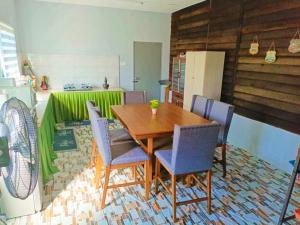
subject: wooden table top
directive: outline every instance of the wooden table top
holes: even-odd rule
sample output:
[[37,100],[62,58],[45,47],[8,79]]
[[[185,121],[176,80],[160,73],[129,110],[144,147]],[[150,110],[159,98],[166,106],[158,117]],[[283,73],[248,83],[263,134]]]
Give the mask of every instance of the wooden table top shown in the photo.
[[115,115],[127,128],[132,136],[138,139],[171,135],[173,134],[175,124],[183,126],[184,125],[201,125],[208,124],[211,122],[193,113],[187,111],[173,104],[165,103],[159,105],[156,115],[152,115],[152,112],[149,104],[138,104],[120,105],[116,105],[112,106],[112,110]]

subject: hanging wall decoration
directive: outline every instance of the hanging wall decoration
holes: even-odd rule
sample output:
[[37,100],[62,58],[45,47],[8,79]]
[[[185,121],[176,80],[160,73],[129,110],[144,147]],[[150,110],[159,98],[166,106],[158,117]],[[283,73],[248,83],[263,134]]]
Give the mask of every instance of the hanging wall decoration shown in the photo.
[[290,46],[289,44],[288,51],[291,53],[295,53],[300,52],[300,34],[299,30],[297,30],[293,37],[290,41]]
[[266,51],[265,62],[270,63],[274,63],[276,60],[276,54],[275,43],[273,40],[272,42],[267,52]]
[[256,36],[258,35],[254,36],[254,38],[251,44],[250,45],[249,53],[252,55],[256,55],[259,51],[259,49],[258,36]]

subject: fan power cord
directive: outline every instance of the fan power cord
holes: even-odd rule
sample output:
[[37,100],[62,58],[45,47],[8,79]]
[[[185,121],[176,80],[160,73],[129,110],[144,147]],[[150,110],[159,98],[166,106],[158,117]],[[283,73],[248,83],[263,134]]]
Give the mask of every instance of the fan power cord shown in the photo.
[[5,217],[6,216],[2,214],[2,216],[0,213],[0,225],[7,225]]

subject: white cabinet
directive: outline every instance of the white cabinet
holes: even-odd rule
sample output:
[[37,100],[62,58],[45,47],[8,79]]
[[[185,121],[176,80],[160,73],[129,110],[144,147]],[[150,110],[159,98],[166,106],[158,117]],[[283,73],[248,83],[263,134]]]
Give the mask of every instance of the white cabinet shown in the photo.
[[186,52],[186,69],[185,74],[184,97],[183,108],[189,111],[191,107],[192,97],[195,94],[218,100],[220,100],[221,94],[222,82],[225,56],[225,52],[215,51],[193,51],[189,52]]

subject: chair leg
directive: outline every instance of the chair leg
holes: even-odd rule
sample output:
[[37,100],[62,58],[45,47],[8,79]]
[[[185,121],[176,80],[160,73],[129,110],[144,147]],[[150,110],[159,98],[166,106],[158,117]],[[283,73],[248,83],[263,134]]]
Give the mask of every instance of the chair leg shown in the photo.
[[185,180],[186,182],[186,184],[188,188],[192,186],[192,179],[190,175],[188,175]]
[[110,173],[110,167],[108,166],[106,166],[105,171],[105,178],[102,192],[101,207],[102,210],[105,206],[105,202],[107,191],[109,181]]
[[137,166],[133,166],[131,167],[132,169],[132,176],[135,182],[137,179]]
[[211,182],[212,174],[212,170],[209,170],[207,173],[206,182],[207,180],[207,186],[206,190],[207,194],[207,201],[208,213],[211,214]]
[[148,200],[149,200],[150,191],[150,187],[149,172],[149,166],[148,161],[145,161],[144,164],[144,173],[145,189],[145,199]]
[[187,177],[182,176],[180,179],[180,180],[183,185],[187,184],[187,180],[186,182]]
[[97,153],[96,165],[95,180],[96,189],[99,189],[100,178],[101,176],[101,172],[103,164],[102,159],[100,153]]
[[91,157],[89,165],[89,168],[91,168],[95,166],[96,151],[96,142],[94,138],[92,141],[92,148]]
[[223,177],[225,178],[227,173],[226,168],[226,163],[227,165],[226,158],[226,144],[223,144],[222,147],[222,159],[223,173]]
[[155,194],[159,193],[158,192],[158,184],[159,180],[158,182],[158,177],[160,177],[160,163],[158,159],[159,158],[156,158],[155,165]]
[[175,222],[177,221],[176,214],[176,175],[171,175],[172,179],[171,177],[172,181],[172,205],[173,221]]

